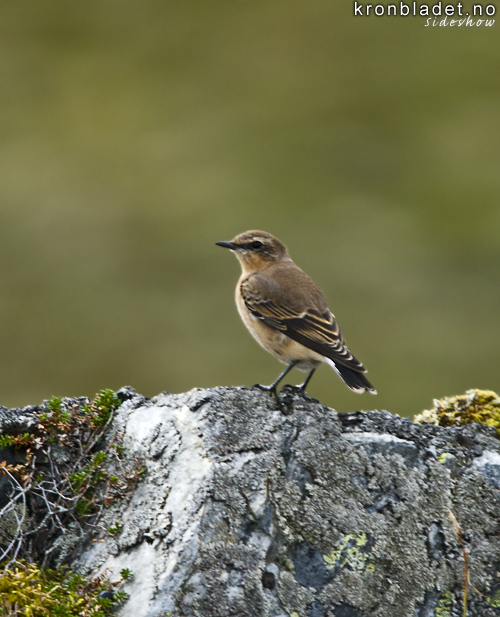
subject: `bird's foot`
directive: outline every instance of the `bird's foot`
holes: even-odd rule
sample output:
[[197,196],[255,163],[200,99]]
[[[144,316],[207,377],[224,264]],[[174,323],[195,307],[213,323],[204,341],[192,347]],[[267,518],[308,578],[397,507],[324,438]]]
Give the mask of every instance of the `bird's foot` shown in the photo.
[[299,385],[285,384],[283,387],[284,390],[285,388],[294,392],[300,393],[304,393],[305,391],[305,387],[304,389],[303,384],[301,385]]
[[282,391],[286,389],[292,392],[300,395],[305,399],[308,401],[316,403],[320,402],[318,400],[311,397],[307,394],[305,390],[305,386],[306,384],[297,385],[285,384],[283,387]]
[[282,402],[282,400],[277,390],[277,389],[276,385],[267,386],[259,384],[254,384],[253,387],[257,388],[264,391],[269,392],[275,399],[279,406],[281,406]]

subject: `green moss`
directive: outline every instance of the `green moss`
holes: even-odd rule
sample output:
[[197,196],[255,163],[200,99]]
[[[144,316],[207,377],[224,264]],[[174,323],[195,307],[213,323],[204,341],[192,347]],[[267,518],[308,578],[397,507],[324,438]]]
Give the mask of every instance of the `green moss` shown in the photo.
[[413,419],[417,423],[429,423],[441,426],[463,425],[476,422],[482,423],[495,428],[500,438],[500,396],[493,391],[472,389],[462,395],[435,399],[433,408],[424,411]]
[[323,559],[329,568],[332,569],[336,567],[341,568],[348,566],[352,571],[360,573],[366,568],[369,572],[374,570],[373,564],[368,563],[368,536],[364,533],[346,535],[340,545],[328,555],[323,555]]
[[[64,568],[41,570],[37,564],[20,561],[12,564],[0,574],[0,615],[21,615],[25,617],[80,617],[84,616],[103,617],[113,615],[113,608],[129,596],[119,589],[124,579],[113,583],[101,576],[89,579]],[[103,597],[99,596],[104,592],[112,592]]]

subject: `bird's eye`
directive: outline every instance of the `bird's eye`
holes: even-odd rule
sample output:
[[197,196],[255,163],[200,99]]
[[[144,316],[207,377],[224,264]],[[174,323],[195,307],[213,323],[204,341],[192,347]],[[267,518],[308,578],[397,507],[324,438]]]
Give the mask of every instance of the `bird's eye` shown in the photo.
[[257,240],[252,243],[252,248],[255,249],[260,249],[263,245],[263,243],[262,242]]

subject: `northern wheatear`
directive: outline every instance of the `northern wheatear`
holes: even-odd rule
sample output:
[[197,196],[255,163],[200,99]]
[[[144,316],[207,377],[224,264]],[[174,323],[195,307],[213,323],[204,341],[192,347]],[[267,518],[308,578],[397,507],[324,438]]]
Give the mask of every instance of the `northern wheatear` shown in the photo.
[[242,320],[250,332],[262,347],[288,366],[271,386],[258,386],[269,391],[280,401],[277,386],[287,373],[295,367],[309,373],[303,384],[298,387],[303,393],[317,367],[323,362],[329,364],[340,376],[351,390],[360,393],[367,391],[376,395],[376,391],[364,375],[366,369],[349,351],[334,317],[321,290],[290,258],[286,248],[277,238],[266,232],[253,230],[242,233],[230,241],[219,242],[215,244],[229,249],[236,255],[243,269],[236,288],[236,304]]

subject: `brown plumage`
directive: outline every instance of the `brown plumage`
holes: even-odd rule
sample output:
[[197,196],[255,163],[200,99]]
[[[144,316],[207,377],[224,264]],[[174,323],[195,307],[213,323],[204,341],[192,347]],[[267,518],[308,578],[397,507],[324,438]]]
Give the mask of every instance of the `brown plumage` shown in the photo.
[[236,236],[231,242],[217,242],[219,246],[229,248],[237,257],[242,267],[242,274],[236,287],[236,301],[239,312],[246,326],[257,341],[268,351],[289,366],[271,386],[263,388],[271,391],[279,401],[276,386],[293,366],[310,373],[299,389],[303,392],[314,371],[320,363],[324,362],[332,366],[354,392],[377,392],[363,374],[366,370],[360,361],[355,358],[348,349],[335,319],[321,290],[289,257],[286,247],[273,235],[260,231],[248,231]]

